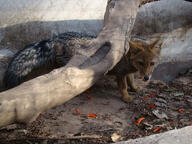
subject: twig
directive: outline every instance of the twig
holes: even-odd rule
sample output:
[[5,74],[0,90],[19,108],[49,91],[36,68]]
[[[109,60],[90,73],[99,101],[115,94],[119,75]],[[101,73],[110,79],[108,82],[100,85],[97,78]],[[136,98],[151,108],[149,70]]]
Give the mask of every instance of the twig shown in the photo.
[[85,135],[81,136],[74,136],[68,137],[65,139],[98,139],[102,138],[102,136],[96,135]]

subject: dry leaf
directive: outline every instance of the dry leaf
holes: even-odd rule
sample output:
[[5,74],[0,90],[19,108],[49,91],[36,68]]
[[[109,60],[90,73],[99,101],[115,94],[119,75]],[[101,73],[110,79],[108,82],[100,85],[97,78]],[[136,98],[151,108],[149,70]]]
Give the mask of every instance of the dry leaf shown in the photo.
[[157,127],[157,128],[153,130],[153,134],[154,133],[158,131],[164,127]]
[[80,110],[78,109],[76,109],[76,114],[80,114]]
[[171,120],[169,122],[171,125],[175,123],[173,122],[175,121]]
[[156,93],[152,93],[148,95],[150,98],[156,97],[158,95]]
[[149,97],[145,97],[143,98],[145,101],[149,99]]
[[178,108],[178,111],[181,112],[184,110],[182,108]]
[[147,106],[150,108],[155,109],[157,107],[155,105],[151,104]]
[[92,97],[90,96],[87,97],[88,100],[92,100]]
[[97,117],[97,115],[93,113],[91,113],[86,116],[91,117],[92,117],[96,119]]
[[138,125],[146,118],[142,117],[138,119],[137,122]]

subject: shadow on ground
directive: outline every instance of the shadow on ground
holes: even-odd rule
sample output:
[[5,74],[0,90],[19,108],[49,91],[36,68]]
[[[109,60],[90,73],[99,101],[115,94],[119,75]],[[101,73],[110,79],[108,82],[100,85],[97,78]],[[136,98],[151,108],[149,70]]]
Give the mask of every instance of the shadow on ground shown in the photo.
[[[116,133],[120,136],[120,140],[126,140],[132,138],[136,138],[166,131],[177,128],[180,128],[185,126],[192,125],[192,99],[191,95],[192,91],[192,69],[187,72],[182,74],[169,84],[167,84],[157,81],[152,81],[142,90],[138,93],[129,93],[134,96],[134,101],[131,103],[125,103],[120,99],[120,95],[113,77],[106,77],[102,79],[91,88],[82,94],[76,97],[64,104],[41,114],[37,120],[27,126],[17,124],[10,125],[1,129],[0,130],[0,141],[4,143],[40,143],[44,142],[52,144],[53,143],[78,143],[76,144],[85,143],[107,143],[112,142],[111,135]],[[139,84],[143,85],[144,83],[138,80]]]

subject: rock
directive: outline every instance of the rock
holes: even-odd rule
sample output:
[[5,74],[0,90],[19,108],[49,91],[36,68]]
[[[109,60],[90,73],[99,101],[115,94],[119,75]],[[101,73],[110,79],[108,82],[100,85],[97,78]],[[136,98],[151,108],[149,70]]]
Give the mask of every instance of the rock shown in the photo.
[[119,133],[116,133],[116,132],[112,134],[111,138],[113,142],[117,142],[121,140],[122,138]]
[[163,118],[168,119],[168,116],[163,112],[159,110],[153,110],[152,112],[156,117],[160,119],[165,119]]
[[184,127],[186,128],[172,130],[164,133],[153,135],[142,138],[134,139],[133,141],[133,139],[126,141],[115,143],[116,144],[192,144],[192,126],[187,126],[189,127]]

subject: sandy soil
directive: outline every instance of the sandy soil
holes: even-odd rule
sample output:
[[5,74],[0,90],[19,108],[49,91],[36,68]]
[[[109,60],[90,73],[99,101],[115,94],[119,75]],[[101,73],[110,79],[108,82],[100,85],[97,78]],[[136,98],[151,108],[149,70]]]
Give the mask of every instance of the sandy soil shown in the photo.
[[[76,97],[64,104],[41,114],[37,120],[27,126],[20,124],[14,124],[0,129],[0,143],[6,144],[7,143],[29,144],[34,143],[67,143],[72,144],[91,143],[89,144],[108,143],[113,142],[116,134],[117,141],[141,137],[174,129],[183,127],[188,125],[192,125],[192,70],[181,75],[168,85],[159,81],[152,81],[147,85],[138,93],[129,93],[134,97],[134,101],[130,103],[123,102],[120,98],[121,97],[113,77],[106,77],[98,82],[91,88],[82,94]],[[145,84],[138,79],[138,83],[143,85]]]

